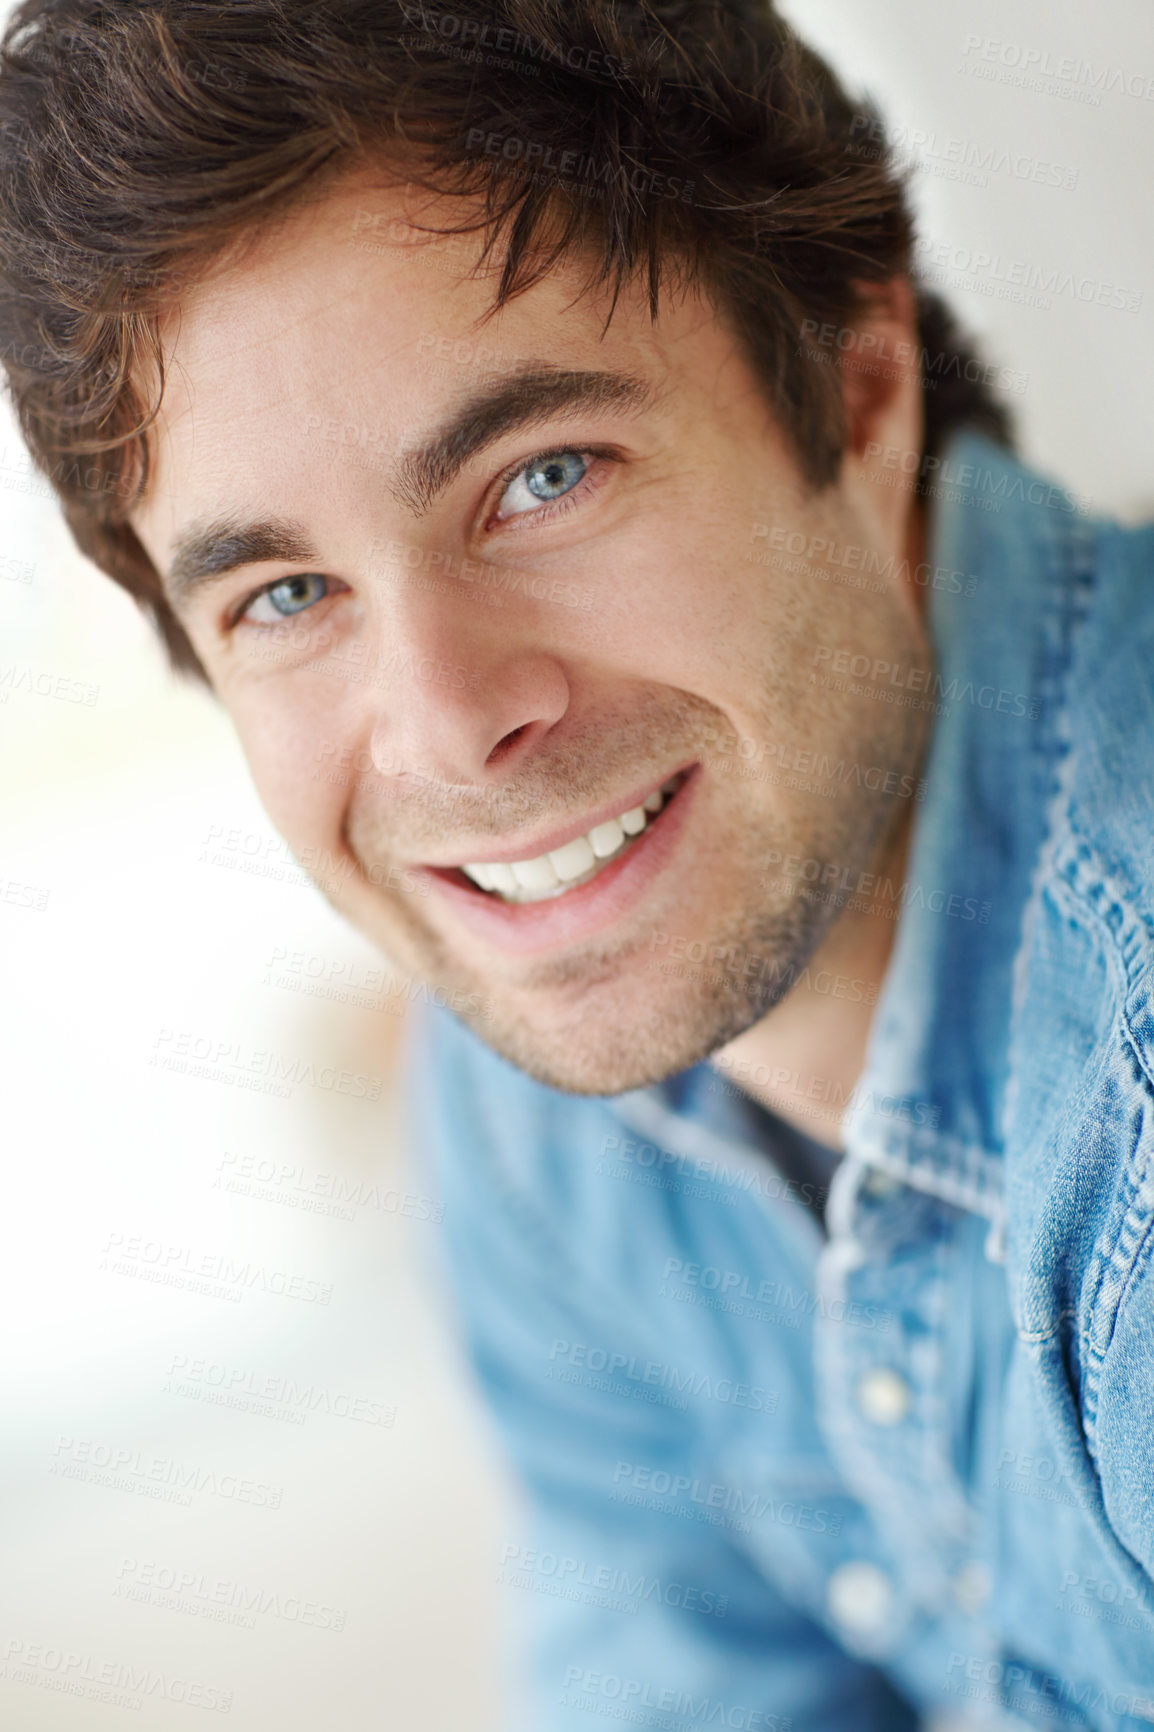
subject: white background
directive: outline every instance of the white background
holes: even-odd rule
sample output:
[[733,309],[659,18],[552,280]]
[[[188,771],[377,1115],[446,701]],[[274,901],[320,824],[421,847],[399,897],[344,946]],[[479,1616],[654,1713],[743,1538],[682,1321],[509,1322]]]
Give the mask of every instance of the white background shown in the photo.
[[[947,296],[993,360],[1028,373],[1026,393],[1015,398],[1024,455],[1102,509],[1137,521],[1154,511],[1154,234],[1146,192],[1154,163],[1154,98],[1140,99],[1075,79],[1043,81],[1101,99],[1098,104],[1014,87],[1027,55],[1080,63],[1092,78],[1103,72],[1149,90],[1154,71],[1154,11],[1141,0],[1116,0],[1092,7],[1077,0],[971,0],[959,7],[892,0],[789,0],[781,8],[802,35],[830,59],[846,80],[872,94],[922,167],[913,180],[924,240],[971,257],[980,251],[997,262],[956,285]],[[1015,305],[995,292],[1021,264],[1043,281],[1066,275],[1143,295],[1137,314],[1082,302],[1068,289],[1052,295],[1050,308]],[[1026,158],[1076,173],[1073,189],[1034,183],[1004,168],[986,173],[984,186],[946,177],[953,162],[985,156],[992,148],[1029,174]]]
[[[14,1637],[235,1692],[230,1724],[254,1732],[493,1729],[503,1724],[496,1643],[498,1550],[514,1533],[511,1499],[436,1301],[437,1225],[394,1212],[399,1192],[415,1193],[390,1088],[402,1000],[359,1009],[291,990],[276,952],[305,952],[311,966],[364,972],[381,964],[297,875],[259,808],[226,722],[206,695],[174,683],[130,602],[73,552],[45,486],[29,482],[11,421],[0,423],[0,929],[4,1152],[3,1239],[5,1568],[0,1579],[0,1628]],[[788,14],[852,82],[869,88],[924,162],[913,183],[927,239],[1001,260],[950,297],[992,357],[1028,375],[1016,406],[1026,455],[1098,506],[1134,518],[1154,507],[1150,353],[1154,336],[1154,245],[1148,213],[1154,102],[1108,91],[1093,105],[966,73],[970,37],[1087,61],[1147,82],[1154,74],[1154,21],[1147,0],[1091,7],[1070,0],[975,0],[962,10],[913,0],[790,0]],[[157,1066],[184,1039],[348,1069],[383,1081],[376,1104],[300,1081],[281,1099]],[[313,1411],[302,1425],[173,1393],[173,1363],[198,1361],[257,1386],[275,1377],[396,1410],[390,1427]],[[116,1593],[149,1569],[171,1569],[345,1611],[340,1632],[264,1611],[247,1628]],[[180,1269],[215,1256],[332,1286],[327,1305],[249,1288],[232,1300],[146,1280],[151,1249],[117,1270],[115,1253],[137,1236]],[[121,1727],[125,1710],[0,1678],[0,1721],[28,1732]],[[1049,307],[1016,305],[993,292],[1011,262],[1121,286],[1144,297],[1137,314],[1102,308],[1059,292]],[[154,1461],[284,1487],[279,1510],[198,1491],[187,1508],[143,1494]],[[1077,184],[1055,189],[997,170],[981,185],[949,178],[942,165],[993,147],[1063,165]],[[19,683],[24,669],[98,686],[91,707],[36,696]],[[200,1723],[196,1711],[151,1696],[130,1723],[148,1732]],[[293,1206],[341,1180],[367,1199],[346,1218]],[[116,1449],[129,1451],[125,1490],[52,1469],[92,1466]],[[216,1182],[244,1167],[285,1171],[270,1195],[238,1194]]]

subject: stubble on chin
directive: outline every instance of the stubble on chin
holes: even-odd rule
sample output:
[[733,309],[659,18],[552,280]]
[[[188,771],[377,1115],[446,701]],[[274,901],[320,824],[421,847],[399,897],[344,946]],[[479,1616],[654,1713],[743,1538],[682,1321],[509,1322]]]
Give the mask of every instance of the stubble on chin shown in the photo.
[[[719,934],[709,948],[718,953],[710,964],[670,962],[645,945],[599,974],[575,967],[581,986],[555,997],[548,1011],[518,1013],[498,1000],[485,1016],[461,1017],[480,1039],[532,1079],[560,1092],[586,1096],[609,1096],[656,1083],[702,1060],[762,1018],[786,995],[819,940],[823,909],[796,897],[779,916],[764,910],[756,926]],[[770,966],[746,968],[745,959]]]

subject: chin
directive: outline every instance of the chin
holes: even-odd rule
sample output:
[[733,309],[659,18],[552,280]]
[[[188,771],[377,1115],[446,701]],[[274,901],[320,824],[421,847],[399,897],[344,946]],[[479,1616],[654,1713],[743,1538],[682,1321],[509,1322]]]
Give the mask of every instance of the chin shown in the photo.
[[710,979],[703,982],[677,982],[679,990],[654,996],[646,979],[639,1009],[633,1014],[619,985],[604,994],[590,990],[575,1014],[572,1003],[550,1015],[537,1008],[531,1017],[495,1000],[491,994],[486,1018],[462,1017],[473,1033],[495,1052],[539,1083],[564,1093],[580,1096],[612,1096],[657,1083],[709,1057],[760,1019],[778,999],[754,998],[738,984]]

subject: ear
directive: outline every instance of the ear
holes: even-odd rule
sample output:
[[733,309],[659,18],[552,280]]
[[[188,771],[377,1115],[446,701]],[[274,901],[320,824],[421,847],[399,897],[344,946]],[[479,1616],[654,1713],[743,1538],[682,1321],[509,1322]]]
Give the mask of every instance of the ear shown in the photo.
[[847,437],[841,479],[889,541],[902,536],[908,525],[924,438],[924,424],[921,343],[918,335],[916,295],[908,278],[902,276],[878,287],[870,286],[868,311],[856,325],[839,334],[837,364],[846,409]]

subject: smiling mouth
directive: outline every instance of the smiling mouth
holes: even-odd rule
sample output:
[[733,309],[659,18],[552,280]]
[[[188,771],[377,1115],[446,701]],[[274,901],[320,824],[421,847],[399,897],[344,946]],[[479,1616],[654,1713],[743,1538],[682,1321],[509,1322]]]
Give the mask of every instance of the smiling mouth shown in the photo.
[[686,781],[689,771],[678,772],[639,805],[601,823],[560,848],[529,860],[506,863],[470,863],[451,873],[455,880],[493,899],[510,904],[523,904],[555,899],[590,882],[637,843],[655,823]]

